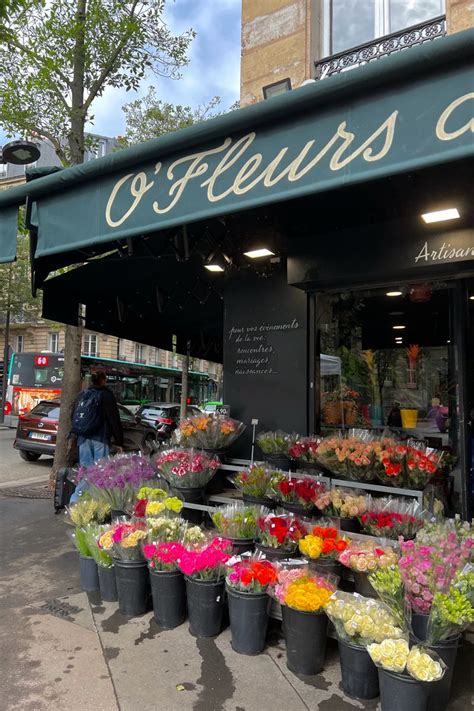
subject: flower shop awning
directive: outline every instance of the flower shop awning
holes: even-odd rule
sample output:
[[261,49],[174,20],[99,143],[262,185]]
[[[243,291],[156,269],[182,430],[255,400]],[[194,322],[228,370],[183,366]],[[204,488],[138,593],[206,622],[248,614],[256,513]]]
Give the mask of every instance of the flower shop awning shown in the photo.
[[28,197],[33,204],[31,223],[37,227],[36,260],[60,255],[62,263],[72,263],[80,249],[84,257],[109,250],[118,241],[209,218],[467,158],[474,157],[474,67],[474,29],[396,54],[260,103],[85,164],[69,168],[0,194],[0,262],[15,258],[16,210]]

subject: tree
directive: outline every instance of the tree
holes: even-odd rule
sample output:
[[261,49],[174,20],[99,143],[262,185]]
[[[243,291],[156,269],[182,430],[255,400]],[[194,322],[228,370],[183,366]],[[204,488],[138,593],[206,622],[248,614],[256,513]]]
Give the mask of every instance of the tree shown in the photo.
[[[187,49],[195,33],[191,30],[175,36],[168,27],[163,16],[166,0],[56,0],[50,3],[39,0],[10,0],[8,14],[0,18],[0,124],[9,135],[38,135],[50,141],[63,165],[83,163],[86,144],[85,125],[93,121],[92,106],[108,87],[123,87],[135,91],[148,73],[179,78],[179,68],[187,64]],[[53,474],[67,464],[67,440],[73,403],[80,386],[81,331],[79,327],[66,326],[65,367],[59,428],[53,470]]]

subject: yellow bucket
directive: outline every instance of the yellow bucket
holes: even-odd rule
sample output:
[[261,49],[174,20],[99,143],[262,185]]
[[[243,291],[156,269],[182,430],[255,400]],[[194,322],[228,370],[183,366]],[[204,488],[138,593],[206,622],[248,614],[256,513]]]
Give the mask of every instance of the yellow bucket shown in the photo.
[[416,409],[401,409],[400,412],[401,413],[402,427],[406,429],[412,429],[417,426],[418,410]]

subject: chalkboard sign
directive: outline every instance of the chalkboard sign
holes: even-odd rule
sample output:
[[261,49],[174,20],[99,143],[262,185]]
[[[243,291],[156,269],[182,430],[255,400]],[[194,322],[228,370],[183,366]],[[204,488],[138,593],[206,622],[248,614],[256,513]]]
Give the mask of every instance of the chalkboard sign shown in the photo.
[[223,405],[219,406],[216,406],[215,412],[216,414],[221,416],[230,417],[230,409],[229,405]]

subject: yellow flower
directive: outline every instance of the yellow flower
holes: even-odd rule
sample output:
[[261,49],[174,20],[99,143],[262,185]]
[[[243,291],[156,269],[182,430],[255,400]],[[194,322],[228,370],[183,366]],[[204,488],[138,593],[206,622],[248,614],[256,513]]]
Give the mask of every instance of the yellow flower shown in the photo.
[[162,512],[165,508],[165,503],[158,501],[149,501],[147,504],[145,514],[147,516],[154,516]]
[[184,437],[190,437],[195,431],[195,429],[192,424],[188,423],[187,423],[180,427],[181,433]]
[[169,497],[163,502],[166,509],[177,513],[181,512],[184,504],[179,498],[175,497]]
[[223,423],[220,428],[221,433],[225,435],[231,434],[234,430],[235,429],[232,423]]
[[113,544],[112,535],[112,531],[107,531],[101,535],[99,539],[100,547],[104,549],[105,550],[109,550],[112,548]]
[[302,578],[292,582],[288,587],[285,598],[285,604],[293,608],[301,611],[316,612],[326,605],[333,593],[325,588],[321,588],[313,580],[306,578]]
[[322,547],[322,540],[320,537],[314,536],[310,534],[299,540],[299,547],[302,554],[310,558],[317,558],[321,555]]
[[140,530],[136,530],[122,540],[120,545],[124,548],[134,547],[142,540],[146,537],[146,533]]
[[211,418],[207,417],[197,417],[195,420],[195,425],[197,429],[201,431],[205,431],[208,427],[211,421]]

